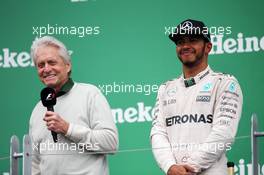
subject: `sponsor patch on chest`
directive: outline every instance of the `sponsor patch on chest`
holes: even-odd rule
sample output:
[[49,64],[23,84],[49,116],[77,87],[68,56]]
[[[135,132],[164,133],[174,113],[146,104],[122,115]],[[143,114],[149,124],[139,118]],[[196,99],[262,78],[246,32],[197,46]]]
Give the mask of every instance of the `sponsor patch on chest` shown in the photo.
[[209,95],[198,95],[196,98],[196,102],[210,102],[211,98],[211,96]]
[[175,104],[176,103],[176,99],[168,99],[163,101],[163,106],[172,105],[170,104]]

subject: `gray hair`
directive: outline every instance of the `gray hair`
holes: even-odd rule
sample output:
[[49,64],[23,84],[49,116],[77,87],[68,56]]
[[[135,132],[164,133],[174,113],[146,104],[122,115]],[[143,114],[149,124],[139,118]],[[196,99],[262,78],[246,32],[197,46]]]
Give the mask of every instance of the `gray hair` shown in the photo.
[[70,63],[71,61],[70,55],[65,45],[60,41],[54,37],[50,36],[43,36],[45,37],[37,38],[35,39],[32,44],[31,49],[31,57],[36,65],[37,55],[36,55],[38,48],[45,46],[53,46],[57,48],[58,48],[58,52],[60,56],[65,62]]

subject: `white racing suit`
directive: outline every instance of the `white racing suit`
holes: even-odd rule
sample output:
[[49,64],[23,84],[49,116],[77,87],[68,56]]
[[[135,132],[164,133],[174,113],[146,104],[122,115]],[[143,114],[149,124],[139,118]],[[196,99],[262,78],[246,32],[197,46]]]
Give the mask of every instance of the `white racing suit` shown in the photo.
[[167,82],[160,86],[158,93],[155,112],[150,136],[154,156],[160,168],[166,173],[170,167],[174,164],[180,165],[185,164],[192,166],[198,175],[226,175],[227,171],[225,151],[231,149],[231,144],[234,140],[241,114],[243,99],[242,93],[238,81],[232,76],[225,74],[213,72],[208,65],[207,68],[191,79],[185,80],[182,75],[177,79]]

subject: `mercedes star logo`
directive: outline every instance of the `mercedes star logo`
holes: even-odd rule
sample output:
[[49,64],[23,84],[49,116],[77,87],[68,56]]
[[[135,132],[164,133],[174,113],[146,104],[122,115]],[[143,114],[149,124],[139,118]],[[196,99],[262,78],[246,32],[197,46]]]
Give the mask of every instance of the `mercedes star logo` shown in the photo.
[[189,21],[187,21],[183,23],[181,27],[183,29],[188,30],[192,28],[193,26],[193,24]]

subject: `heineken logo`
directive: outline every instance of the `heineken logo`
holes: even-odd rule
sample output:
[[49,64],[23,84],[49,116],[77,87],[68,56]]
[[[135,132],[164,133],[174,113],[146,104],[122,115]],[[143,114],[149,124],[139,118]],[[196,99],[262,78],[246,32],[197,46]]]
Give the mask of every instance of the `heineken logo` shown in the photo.
[[[224,35],[211,35],[212,49],[210,53],[210,55],[219,54],[227,54],[246,53],[263,51],[264,49],[264,36],[260,37],[256,36],[244,37],[243,33],[238,33],[236,38],[230,37],[224,37]],[[24,67],[22,68],[29,67],[33,67],[34,65],[29,53],[25,51],[19,52],[15,51],[14,49],[6,48],[2,48],[0,51],[0,68],[11,68]],[[189,26],[191,24],[186,23],[186,26]]]

